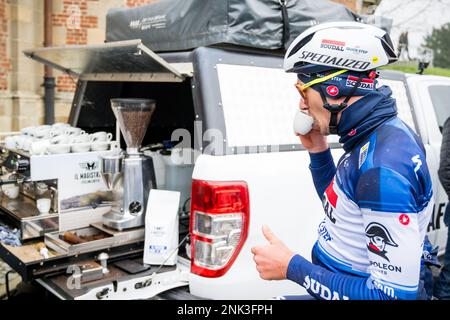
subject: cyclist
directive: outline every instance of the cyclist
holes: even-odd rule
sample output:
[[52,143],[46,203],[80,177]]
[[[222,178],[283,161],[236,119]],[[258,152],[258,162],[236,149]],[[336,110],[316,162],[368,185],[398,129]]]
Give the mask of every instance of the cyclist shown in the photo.
[[[312,131],[299,137],[303,145],[309,152],[311,161],[310,168],[316,190],[323,203],[325,218],[318,228],[318,239],[312,250],[312,263],[300,255],[292,252],[265,226],[262,230],[270,245],[251,248],[257,269],[263,279],[272,280],[290,279],[306,288],[309,294],[318,299],[416,299],[425,297],[423,285],[420,281],[422,251],[433,206],[432,185],[427,165],[424,146],[416,134],[398,118],[396,103],[388,86],[378,86],[376,68],[389,64],[397,60],[389,35],[377,27],[354,22],[338,22],[317,25],[308,29],[296,38],[286,53],[284,67],[286,72],[296,73],[298,80],[296,86],[301,96],[300,109],[314,119]],[[330,134],[338,134],[345,153],[335,166],[326,137]]]

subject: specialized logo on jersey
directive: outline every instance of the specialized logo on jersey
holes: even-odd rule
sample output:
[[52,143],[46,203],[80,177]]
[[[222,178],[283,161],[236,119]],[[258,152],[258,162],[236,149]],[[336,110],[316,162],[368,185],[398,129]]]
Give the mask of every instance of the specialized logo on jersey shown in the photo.
[[[373,90],[374,88],[375,83],[373,79],[363,78],[360,82],[358,86],[359,89],[368,90]],[[356,86],[357,80],[358,82],[358,77],[352,76],[348,76],[346,82],[346,86],[348,87],[352,87]]]
[[338,196],[334,190],[333,186],[334,184],[334,180],[333,180],[328,187],[325,192],[323,200],[323,204],[325,212],[325,213],[333,224],[337,223],[335,217],[334,219],[333,213],[336,208],[337,203],[338,199]]
[[412,162],[416,165],[414,169],[415,174],[417,179],[418,179],[417,173],[420,168],[421,168],[422,164],[422,162],[420,158],[420,155],[415,155],[415,156],[411,158]]
[[385,250],[387,245],[394,247],[398,247],[398,244],[394,241],[392,237],[386,228],[382,225],[375,222],[371,222],[367,227],[365,231],[366,235],[369,239],[369,243],[367,247],[369,251],[385,259],[390,262],[389,258],[387,256],[388,251]]
[[359,154],[359,160],[358,169],[360,169],[362,165],[363,165],[367,158],[369,148],[370,144],[370,142],[368,142],[363,146],[361,148]]

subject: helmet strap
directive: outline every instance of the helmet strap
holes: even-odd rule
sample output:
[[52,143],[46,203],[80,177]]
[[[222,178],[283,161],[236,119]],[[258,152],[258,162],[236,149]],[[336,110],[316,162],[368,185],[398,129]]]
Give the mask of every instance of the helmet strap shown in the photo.
[[363,78],[363,73],[358,78],[358,79],[351,91],[346,97],[342,103],[338,104],[329,104],[326,97],[325,92],[324,86],[319,85],[319,92],[323,103],[323,107],[328,110],[331,114],[329,126],[329,130],[330,134],[338,134],[337,122],[338,114],[343,110],[348,107],[348,103],[351,97],[352,97],[359,86]]

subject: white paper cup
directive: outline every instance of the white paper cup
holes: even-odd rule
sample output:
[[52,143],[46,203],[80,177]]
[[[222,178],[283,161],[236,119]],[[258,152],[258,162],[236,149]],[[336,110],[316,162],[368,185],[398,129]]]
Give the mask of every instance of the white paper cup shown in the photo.
[[36,201],[37,207],[38,209],[41,214],[48,214],[50,210],[51,206],[51,199],[45,198],[41,198]]
[[314,121],[314,119],[310,116],[303,112],[299,110],[297,110],[294,120],[294,126],[293,124],[294,132],[297,134],[301,135],[305,135],[311,131]]

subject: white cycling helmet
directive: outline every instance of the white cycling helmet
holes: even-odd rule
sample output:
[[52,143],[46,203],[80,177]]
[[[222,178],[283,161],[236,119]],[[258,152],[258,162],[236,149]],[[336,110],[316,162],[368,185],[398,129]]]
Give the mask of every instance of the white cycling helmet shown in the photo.
[[323,66],[322,71],[329,69],[344,69],[362,72],[374,69],[388,64],[394,62],[398,59],[393,48],[392,42],[388,34],[383,30],[374,26],[356,22],[334,22],[320,24],[309,28],[299,35],[289,47],[285,56],[284,63],[284,70],[287,72],[302,73],[308,73],[308,65]]

